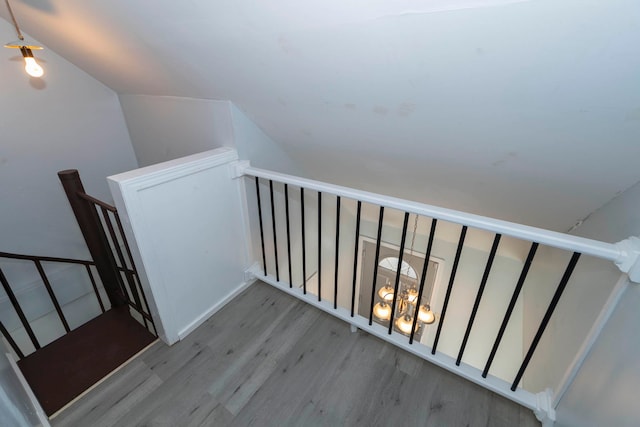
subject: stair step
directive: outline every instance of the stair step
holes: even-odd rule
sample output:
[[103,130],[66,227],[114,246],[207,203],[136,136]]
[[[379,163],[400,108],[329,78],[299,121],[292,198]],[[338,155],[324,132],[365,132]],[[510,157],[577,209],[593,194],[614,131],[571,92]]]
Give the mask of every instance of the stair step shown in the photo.
[[156,338],[131,316],[127,307],[120,307],[108,311],[24,358],[19,361],[18,365],[46,413],[50,416],[82,393],[154,341]]

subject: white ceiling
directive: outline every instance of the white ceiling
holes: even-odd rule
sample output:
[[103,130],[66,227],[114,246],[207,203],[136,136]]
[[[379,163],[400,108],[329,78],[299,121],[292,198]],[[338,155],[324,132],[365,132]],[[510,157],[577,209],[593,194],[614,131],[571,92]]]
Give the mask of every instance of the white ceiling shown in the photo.
[[151,2],[138,0],[13,0],[14,10],[25,31],[119,93],[229,99],[239,106],[314,178],[558,230],[564,230],[640,180],[640,3],[636,0],[442,0],[262,1],[256,0]]

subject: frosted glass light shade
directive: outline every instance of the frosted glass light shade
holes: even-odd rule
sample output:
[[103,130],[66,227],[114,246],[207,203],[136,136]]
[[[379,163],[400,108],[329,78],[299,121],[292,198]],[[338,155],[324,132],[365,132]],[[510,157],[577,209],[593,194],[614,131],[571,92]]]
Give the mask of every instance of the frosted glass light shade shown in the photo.
[[418,320],[426,324],[430,324],[434,323],[435,319],[435,315],[434,314],[430,309],[429,305],[421,305],[418,312]]
[[385,320],[389,320],[391,316],[391,309],[390,305],[389,305],[384,302],[380,303],[380,302],[374,305],[373,313],[378,319]]
[[[401,331],[406,334],[410,334],[413,323],[413,318],[407,315],[403,315],[405,316],[401,316],[396,320],[395,324],[397,328]],[[416,323],[416,331],[418,325]]]
[[394,288],[388,285],[386,285],[379,289],[378,294],[382,299],[388,302],[392,301],[394,296]]

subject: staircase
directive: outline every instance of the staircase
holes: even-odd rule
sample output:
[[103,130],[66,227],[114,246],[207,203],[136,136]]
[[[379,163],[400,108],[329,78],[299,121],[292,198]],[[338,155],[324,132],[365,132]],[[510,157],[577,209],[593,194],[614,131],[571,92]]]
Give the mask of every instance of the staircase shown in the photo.
[[[18,360],[17,364],[45,413],[51,416],[155,341],[157,336],[144,291],[141,286],[119,215],[115,207],[85,194],[77,171],[63,171],[59,175],[94,261],[0,252],[0,265],[13,272],[18,271],[25,275],[31,265],[41,287],[28,294],[36,298],[26,301],[16,290],[0,267],[0,282],[11,305],[0,316],[9,326],[0,320],[0,331]],[[51,271],[72,271],[76,273],[71,276],[80,283],[70,284],[51,279]],[[74,296],[77,300],[67,301],[74,291],[84,294]],[[53,308],[50,313],[42,313],[48,307]]]

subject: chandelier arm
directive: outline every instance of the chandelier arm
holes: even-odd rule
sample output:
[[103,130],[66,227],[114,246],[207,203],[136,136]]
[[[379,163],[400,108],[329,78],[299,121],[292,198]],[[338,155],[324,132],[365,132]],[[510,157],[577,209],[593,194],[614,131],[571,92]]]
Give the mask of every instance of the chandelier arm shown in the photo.
[[22,34],[14,14],[9,2],[9,0],[5,0],[6,5],[9,12],[16,31],[18,38],[22,41],[24,40],[24,36]]
[[418,223],[419,215],[416,214],[415,216],[413,230],[410,248],[410,255],[413,256],[413,251],[417,228]]

